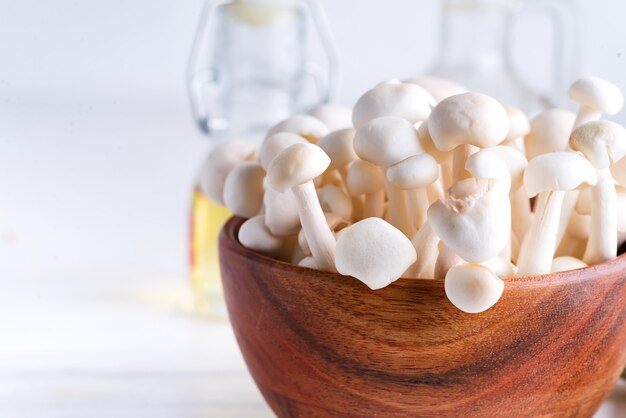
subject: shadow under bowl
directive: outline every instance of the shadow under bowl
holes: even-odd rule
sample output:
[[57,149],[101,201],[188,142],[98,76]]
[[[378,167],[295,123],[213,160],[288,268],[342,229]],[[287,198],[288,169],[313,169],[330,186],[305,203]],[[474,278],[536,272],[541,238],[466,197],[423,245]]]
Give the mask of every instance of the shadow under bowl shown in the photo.
[[400,279],[384,289],[373,291],[354,278],[304,268],[271,259],[244,248],[235,237],[244,219],[232,217],[224,226],[219,239],[220,265],[229,317],[241,351],[253,378],[271,408],[279,417],[339,417],[362,416],[395,417],[418,416],[491,417],[531,416],[591,417],[609,394],[626,362],[626,259],[624,255],[603,264],[573,271],[537,276],[506,278],[503,296],[495,306],[481,314],[466,314],[455,308],[446,298],[443,280],[417,279]]

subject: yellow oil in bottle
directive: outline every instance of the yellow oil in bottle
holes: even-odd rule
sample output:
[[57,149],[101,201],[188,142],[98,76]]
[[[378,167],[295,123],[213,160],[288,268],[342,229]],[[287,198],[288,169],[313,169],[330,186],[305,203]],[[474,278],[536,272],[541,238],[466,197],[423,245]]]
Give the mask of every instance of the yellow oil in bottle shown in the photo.
[[231,214],[227,209],[212,202],[196,187],[193,193],[190,220],[190,279],[194,297],[194,312],[214,318],[226,317],[226,312],[221,284],[217,244],[219,231]]

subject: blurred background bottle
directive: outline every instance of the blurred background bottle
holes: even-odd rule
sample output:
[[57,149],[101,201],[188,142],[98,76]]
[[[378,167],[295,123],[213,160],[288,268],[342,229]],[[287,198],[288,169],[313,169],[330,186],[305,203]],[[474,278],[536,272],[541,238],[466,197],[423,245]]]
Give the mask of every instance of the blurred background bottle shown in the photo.
[[[576,11],[574,2],[555,0],[441,0],[441,17],[439,55],[431,74],[455,81],[471,90],[483,92],[496,98],[504,104],[517,106],[531,116],[547,108],[557,105],[568,85],[577,74],[577,58],[575,21]],[[550,61],[546,77],[548,87],[534,86],[523,78],[514,63],[516,36],[520,35],[528,37],[528,33],[517,30],[524,18],[532,15],[541,16],[550,26],[551,37],[541,44],[532,46],[538,50],[549,48]]]
[[[338,54],[325,16],[316,0],[235,0],[223,2],[208,0],[204,5],[189,61],[187,86],[196,125],[215,143],[236,138],[259,142],[269,127],[292,114],[300,113],[320,104],[335,100],[338,90],[339,71]],[[190,278],[194,293],[196,311],[213,317],[225,315],[219,272],[217,249],[217,237],[222,224],[230,215],[227,210],[213,203],[202,194],[196,184],[193,191],[190,221]],[[326,63],[315,62],[310,57],[309,50],[314,40],[311,33],[315,33],[326,57]]]

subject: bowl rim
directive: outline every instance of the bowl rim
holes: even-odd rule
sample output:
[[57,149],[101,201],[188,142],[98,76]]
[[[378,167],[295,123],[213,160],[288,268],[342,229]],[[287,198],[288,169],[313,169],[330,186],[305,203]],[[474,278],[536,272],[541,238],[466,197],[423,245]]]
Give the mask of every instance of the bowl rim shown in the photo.
[[[244,247],[237,238],[237,232],[246,219],[232,215],[224,224],[220,230],[218,246],[221,258],[222,246],[257,263],[263,264],[273,268],[277,268],[283,271],[295,273],[293,277],[300,277],[306,275],[308,279],[324,279],[336,281],[356,281],[361,284],[361,282],[351,276],[345,276],[338,273],[328,272],[304,267],[267,256]],[[583,281],[597,280],[607,275],[626,270],[626,251],[617,257],[599,264],[567,271],[537,275],[528,275],[508,277],[503,278],[507,288],[516,287],[524,288],[554,286],[577,283]],[[443,287],[445,279],[429,278],[400,278],[389,285],[406,285]]]

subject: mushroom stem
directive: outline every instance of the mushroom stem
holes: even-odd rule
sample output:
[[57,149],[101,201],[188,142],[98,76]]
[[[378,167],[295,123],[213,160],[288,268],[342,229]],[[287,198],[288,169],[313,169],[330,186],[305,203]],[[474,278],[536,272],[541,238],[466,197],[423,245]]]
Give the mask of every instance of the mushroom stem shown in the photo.
[[335,272],[334,252],[336,244],[335,238],[327,222],[321,207],[314,185],[312,181],[309,181],[293,187],[292,190],[296,200],[300,219],[304,233],[312,254],[321,270]]
[[407,190],[408,198],[408,202],[410,214],[410,218],[414,227],[419,228],[423,225],[427,218],[426,214],[429,206],[429,200],[426,188],[416,188],[418,189]]
[[597,185],[592,188],[592,202],[591,221],[589,233],[589,238],[583,259],[584,262],[591,265],[616,257],[617,253],[617,208],[616,191],[612,175],[609,168],[597,169],[598,179]]
[[567,191],[564,199],[559,225],[559,229],[557,233],[557,238],[556,243],[558,248],[564,237],[571,219],[574,212],[580,191],[578,190]]
[[365,197],[363,212],[363,218],[376,217],[382,218],[384,214],[385,192],[384,188],[377,191],[364,195]]
[[447,246],[448,245],[443,244],[436,261],[434,271],[434,277],[437,279],[445,279],[445,277],[450,268],[459,263],[464,263],[464,260],[459,257],[454,251]]
[[442,181],[440,177],[433,183],[427,187],[428,199],[430,205],[436,201],[445,199],[445,193]]
[[409,239],[415,233],[415,229],[411,220],[407,202],[407,195],[405,191],[397,189],[387,180],[387,177],[385,173],[385,189],[386,189],[389,202],[389,223],[390,223],[405,234]]
[[574,123],[573,128],[574,129],[588,122],[599,120],[602,116],[602,112],[597,109],[581,104]]
[[523,275],[545,274],[550,272],[552,261],[556,248],[556,240],[558,229],[561,210],[565,194],[565,191],[548,191],[539,193],[535,215],[529,231],[524,238],[520,251],[517,265],[519,269],[518,274]]
[[520,187],[515,191],[510,194],[511,202],[512,230],[516,237],[522,237],[527,233],[532,221],[532,217],[533,217],[530,205],[530,200],[528,197],[524,188]]
[[438,249],[437,245],[440,240],[432,228],[430,222],[426,221],[415,235],[411,241],[416,251],[417,258],[415,263],[410,267],[407,273],[409,277],[422,278],[432,278],[434,273],[434,269],[438,253]]
[[455,148],[453,154],[453,177],[452,182],[454,184],[464,179],[471,177],[465,168],[467,160],[469,157],[480,150],[479,148],[473,145],[469,144],[463,144]]

